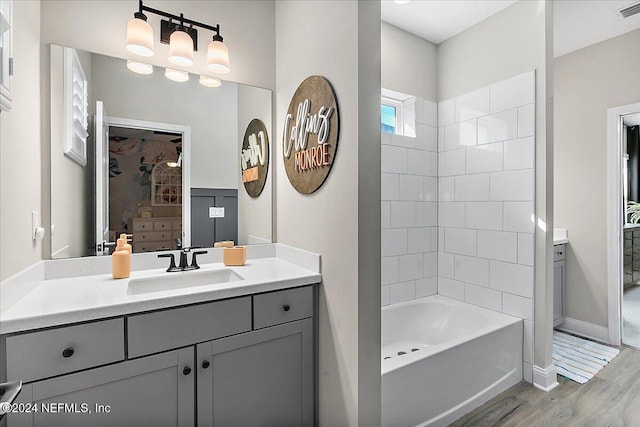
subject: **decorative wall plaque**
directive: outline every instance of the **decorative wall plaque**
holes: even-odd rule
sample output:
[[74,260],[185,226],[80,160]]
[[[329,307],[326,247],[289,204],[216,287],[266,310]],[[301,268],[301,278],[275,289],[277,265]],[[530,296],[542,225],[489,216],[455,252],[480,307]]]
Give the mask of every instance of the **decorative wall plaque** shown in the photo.
[[293,187],[299,192],[305,194],[311,194],[321,187],[329,174],[335,158],[339,137],[339,113],[336,97],[333,89],[328,80],[321,76],[310,76],[299,85],[291,100],[284,123],[283,156],[286,173]]
[[240,155],[240,159],[242,174],[242,179],[245,189],[250,196],[254,198],[258,197],[263,190],[268,172],[269,162],[269,142],[267,129],[262,121],[258,119],[253,119],[248,125],[244,135],[242,149]]

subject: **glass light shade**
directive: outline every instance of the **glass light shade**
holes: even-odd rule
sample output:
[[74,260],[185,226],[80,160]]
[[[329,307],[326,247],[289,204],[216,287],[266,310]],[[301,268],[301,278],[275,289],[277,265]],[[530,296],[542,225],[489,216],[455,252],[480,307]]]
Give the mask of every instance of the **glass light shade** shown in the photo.
[[150,64],[140,62],[131,60],[127,60],[127,67],[129,70],[139,74],[143,74],[147,75],[153,73],[153,66]]
[[165,77],[169,79],[170,80],[178,82],[185,82],[189,80],[189,73],[185,71],[168,68],[166,68],[165,73]]
[[176,30],[170,35],[169,54],[169,61],[180,66],[192,66],[194,63],[193,59],[194,55],[193,46],[193,40],[186,31]]
[[201,75],[199,79],[199,83],[204,86],[213,88],[222,86],[221,85],[221,80],[213,77]]
[[219,41],[213,41],[209,43],[207,53],[207,69],[212,72],[221,74],[230,72],[229,61],[228,48],[223,42]]
[[153,30],[149,23],[139,18],[132,18],[127,22],[125,48],[129,51],[135,54],[146,57],[153,56],[154,52],[153,37]]

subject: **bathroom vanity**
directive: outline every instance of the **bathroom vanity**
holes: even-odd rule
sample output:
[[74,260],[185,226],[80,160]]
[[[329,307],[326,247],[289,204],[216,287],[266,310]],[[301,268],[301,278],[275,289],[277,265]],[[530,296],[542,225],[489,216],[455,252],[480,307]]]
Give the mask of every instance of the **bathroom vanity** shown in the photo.
[[553,259],[554,263],[553,278],[554,293],[553,294],[553,324],[554,328],[563,324],[565,320],[565,308],[566,304],[565,285],[565,281],[566,269],[565,265],[566,253],[566,246],[568,243],[568,234],[566,229],[554,229],[554,244]]
[[[7,380],[22,380],[25,384],[7,420],[7,426],[71,426],[134,425],[165,426],[258,425],[310,425],[314,424],[315,380],[315,320],[317,285],[321,279],[318,268],[291,264],[291,248],[284,247],[279,253],[285,257],[250,258],[245,266],[230,268],[218,263],[206,263],[223,251],[208,249],[215,254],[205,256],[202,271],[177,273],[176,282],[190,274],[232,270],[231,281],[155,291],[131,291],[133,285],[172,275],[157,268],[133,272],[131,279],[114,281],[105,274],[44,280],[2,313],[0,343]],[[151,254],[138,254],[142,262],[152,262]],[[302,257],[314,263],[312,254],[303,253]],[[273,247],[277,255],[279,245],[263,245]]]
[[555,327],[564,323],[565,315],[565,244],[556,244],[554,247],[554,259],[553,282],[554,286],[553,305],[553,326]]

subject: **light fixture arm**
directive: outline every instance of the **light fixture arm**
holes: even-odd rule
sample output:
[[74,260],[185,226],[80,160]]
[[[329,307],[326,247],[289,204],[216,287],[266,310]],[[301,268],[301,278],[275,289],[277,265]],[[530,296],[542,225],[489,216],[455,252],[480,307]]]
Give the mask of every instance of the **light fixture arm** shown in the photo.
[[212,31],[216,33],[219,37],[220,28],[219,24],[213,26],[190,19],[184,17],[181,12],[180,16],[149,7],[144,5],[142,0],[139,0],[139,7],[140,13],[147,12],[162,16],[174,20],[179,21],[183,27],[185,23]]

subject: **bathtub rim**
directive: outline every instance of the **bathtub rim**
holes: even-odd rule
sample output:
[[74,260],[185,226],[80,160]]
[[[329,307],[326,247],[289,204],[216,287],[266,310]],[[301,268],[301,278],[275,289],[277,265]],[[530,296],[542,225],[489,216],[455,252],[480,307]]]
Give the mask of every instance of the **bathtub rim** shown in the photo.
[[[419,352],[411,353],[385,360],[382,345],[380,350],[381,364],[381,376],[401,368],[415,363],[423,359],[456,347],[458,347],[467,342],[475,340],[496,331],[510,326],[514,324],[520,323],[524,326],[524,319],[498,312],[482,307],[441,295],[436,294],[382,307],[382,312],[428,302],[435,302],[446,305],[459,307],[491,316],[498,325],[486,326],[481,326],[474,330],[474,334],[467,334],[445,342],[429,347],[428,352]],[[383,328],[381,323],[381,336]]]

